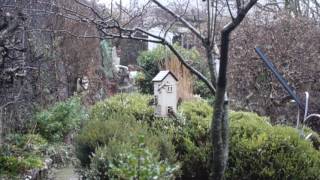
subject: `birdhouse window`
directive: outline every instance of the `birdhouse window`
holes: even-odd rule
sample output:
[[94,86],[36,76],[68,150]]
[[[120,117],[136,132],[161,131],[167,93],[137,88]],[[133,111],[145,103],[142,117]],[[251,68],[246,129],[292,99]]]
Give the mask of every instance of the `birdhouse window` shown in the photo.
[[159,85],[158,83],[158,91],[160,95],[161,93],[161,88],[162,88],[160,83]]
[[158,96],[156,94],[154,97],[154,105],[158,105]]
[[172,106],[168,106],[167,108],[167,112],[168,114],[172,114],[174,111],[173,112],[173,107]]
[[168,85],[167,87],[167,91],[168,93],[172,93],[173,91],[173,86],[172,85]]

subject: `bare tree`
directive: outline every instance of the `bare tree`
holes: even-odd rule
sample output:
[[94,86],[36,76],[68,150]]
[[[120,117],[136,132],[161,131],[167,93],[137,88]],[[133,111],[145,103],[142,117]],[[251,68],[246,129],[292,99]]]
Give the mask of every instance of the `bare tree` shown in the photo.
[[290,13],[291,16],[294,17],[304,16],[304,17],[313,19],[314,21],[319,22],[320,14],[320,4],[318,0],[266,0],[266,1],[258,3],[258,7],[265,11],[270,12],[280,12],[284,10]]
[[18,1],[4,0],[0,2],[0,115],[0,132],[4,136],[12,132],[16,133],[30,131],[29,126],[35,126],[31,123],[33,114],[38,107],[45,108],[58,101],[63,100],[73,95],[76,90],[77,78],[88,77],[90,81],[90,86],[87,94],[84,98],[85,104],[91,104],[101,99],[105,95],[111,95],[109,82],[98,69],[102,66],[100,50],[99,48],[100,43],[95,25],[88,23],[84,23],[78,20],[72,19],[72,13],[80,14],[85,12],[87,18],[93,17],[91,11],[73,1],[54,0],[24,1]]
[[[320,98],[319,94],[320,80],[319,65],[320,46],[319,42],[320,30],[311,18],[303,17],[303,16],[292,18],[290,14],[285,11],[278,13],[267,13],[259,11],[256,15],[245,20],[237,31],[237,38],[233,41],[230,65],[229,70],[229,92],[232,99],[230,104],[234,110],[247,110],[256,112],[261,115],[270,117],[271,123],[291,124],[295,124],[297,119],[297,108],[294,103],[290,103],[291,97],[286,93],[281,85],[257,56],[255,52],[249,50],[259,46],[268,56],[275,66],[281,73],[304,103],[305,101],[305,91],[308,91],[310,95],[308,113],[319,113]],[[315,131],[320,132],[320,121],[313,121],[311,126]],[[264,18],[266,16],[275,18]]]

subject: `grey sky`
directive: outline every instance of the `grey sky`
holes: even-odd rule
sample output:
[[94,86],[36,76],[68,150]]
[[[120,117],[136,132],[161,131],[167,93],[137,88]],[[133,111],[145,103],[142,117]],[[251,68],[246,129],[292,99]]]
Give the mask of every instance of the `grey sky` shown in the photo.
[[[122,0],[123,5],[127,6],[131,6],[136,5],[136,2],[138,5],[142,5],[148,1],[149,0]],[[120,2],[120,0],[97,0],[98,2],[106,4],[107,6],[111,4],[112,1],[115,3],[115,2],[118,3]],[[167,4],[173,2],[186,2],[186,0],[160,0],[158,1],[164,4]],[[199,3],[199,5],[202,1],[200,0],[190,0],[190,4],[196,4],[196,1],[200,2]]]

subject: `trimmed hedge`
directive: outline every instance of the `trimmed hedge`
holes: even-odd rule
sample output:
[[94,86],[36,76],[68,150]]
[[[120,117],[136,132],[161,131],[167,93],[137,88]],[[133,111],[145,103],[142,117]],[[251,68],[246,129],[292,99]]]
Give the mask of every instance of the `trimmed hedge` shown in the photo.
[[120,114],[126,116],[133,116],[136,120],[146,122],[150,122],[154,120],[154,112],[153,107],[148,103],[152,101],[152,96],[139,94],[140,93],[136,93],[128,94],[124,93],[122,94],[118,94],[104,101],[100,102],[93,106],[90,115],[90,120],[104,120],[108,119],[110,115],[116,114]]
[[313,148],[312,143],[301,138],[297,130],[293,128],[284,126],[272,126],[263,118],[251,113],[239,112],[232,112],[230,118],[231,118],[230,153],[228,168],[226,177],[230,179],[320,179],[320,152]]
[[[268,118],[259,116],[255,113],[243,112],[234,112],[230,111],[230,150],[228,163],[228,167],[226,171],[226,179],[319,179],[320,175],[320,151],[316,150],[311,142],[302,138],[297,130],[291,127],[285,126],[273,126],[268,122]],[[186,122],[192,125],[184,129],[184,139],[188,139],[188,141],[180,143],[180,145],[187,144],[183,149],[186,150],[178,160],[182,161],[182,173],[183,179],[209,179],[210,172],[206,172],[206,177],[200,176],[200,173],[189,173],[192,172],[205,172],[210,170],[210,157],[212,153],[209,142],[210,138],[209,128],[209,124],[212,114],[211,107],[204,101],[198,101],[196,102],[186,102],[181,106],[180,110],[186,118]],[[207,135],[207,143],[201,144],[197,142],[203,142],[203,137],[198,134]],[[198,150],[196,155],[195,149]],[[197,163],[198,162],[202,163],[202,165]],[[187,148],[188,146],[193,148]]]

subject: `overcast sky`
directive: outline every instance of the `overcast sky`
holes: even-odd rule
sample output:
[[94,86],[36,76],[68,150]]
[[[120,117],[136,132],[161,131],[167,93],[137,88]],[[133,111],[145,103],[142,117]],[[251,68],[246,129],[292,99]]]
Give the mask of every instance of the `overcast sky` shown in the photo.
[[[122,0],[123,5],[128,6],[132,6],[138,4],[138,5],[142,5],[148,1],[149,0]],[[111,6],[110,5],[112,1],[115,2],[119,3],[121,1],[119,0],[97,0],[98,2],[106,4],[107,6]],[[167,4],[173,2],[184,2],[187,0],[160,0],[158,1],[162,3],[163,4]],[[197,1],[199,2],[199,5],[202,1],[201,0],[190,0],[191,5],[192,4],[196,4]]]
[[[140,5],[148,1],[146,0],[122,0],[123,5],[127,6],[131,5],[135,5],[133,4],[138,3]],[[97,0],[101,3],[103,3],[109,5],[112,1],[112,0]],[[114,2],[118,3],[121,1],[119,0],[113,0],[113,3]],[[166,2],[166,0],[160,0],[160,2]]]

